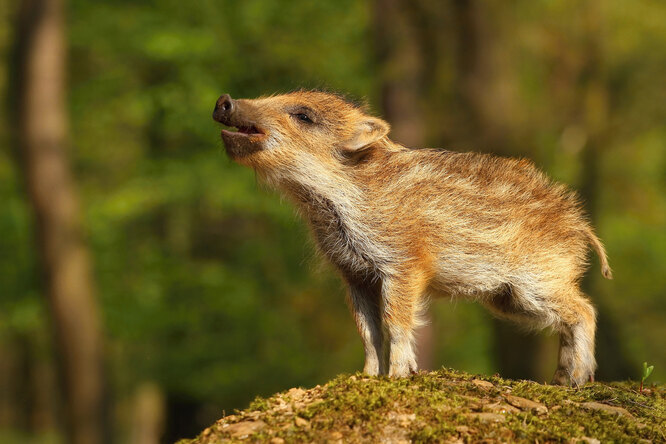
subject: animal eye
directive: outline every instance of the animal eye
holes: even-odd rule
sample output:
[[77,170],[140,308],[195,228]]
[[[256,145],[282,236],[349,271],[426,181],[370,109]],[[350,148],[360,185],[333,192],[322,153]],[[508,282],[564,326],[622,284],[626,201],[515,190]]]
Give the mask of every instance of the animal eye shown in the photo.
[[303,122],[308,123],[313,123],[309,116],[303,113],[298,113],[294,114],[294,117]]

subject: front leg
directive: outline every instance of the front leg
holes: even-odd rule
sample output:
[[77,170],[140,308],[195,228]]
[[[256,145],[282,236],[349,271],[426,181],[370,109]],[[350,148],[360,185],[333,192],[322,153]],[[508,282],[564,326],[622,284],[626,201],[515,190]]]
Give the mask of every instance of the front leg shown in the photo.
[[365,351],[365,363],[363,372],[369,375],[387,374],[387,363],[383,353],[384,343],[384,339],[380,306],[381,304],[381,296],[380,283],[363,282],[361,283],[349,283],[348,301],[353,314],[360,335],[362,339]]
[[390,346],[389,357],[389,377],[403,377],[417,371],[416,356],[414,352],[414,330],[419,324],[419,315],[424,308],[423,299],[424,287],[418,277],[411,279],[407,273],[405,278],[385,278],[382,285],[382,296],[383,322],[388,333]]

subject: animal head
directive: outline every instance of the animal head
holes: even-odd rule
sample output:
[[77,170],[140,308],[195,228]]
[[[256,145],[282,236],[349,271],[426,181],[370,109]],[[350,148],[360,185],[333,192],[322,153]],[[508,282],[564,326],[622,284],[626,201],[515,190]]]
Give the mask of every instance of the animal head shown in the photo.
[[291,93],[253,99],[233,99],[227,94],[221,96],[217,101],[213,115],[215,120],[227,126],[237,128],[236,132],[224,129],[221,135],[229,156],[238,163],[255,168],[259,173],[275,179],[286,178],[295,171],[313,163],[334,170],[343,164],[344,159],[357,154],[385,140],[390,128],[385,121],[367,114],[364,109],[349,102],[334,94],[316,91],[297,91]]

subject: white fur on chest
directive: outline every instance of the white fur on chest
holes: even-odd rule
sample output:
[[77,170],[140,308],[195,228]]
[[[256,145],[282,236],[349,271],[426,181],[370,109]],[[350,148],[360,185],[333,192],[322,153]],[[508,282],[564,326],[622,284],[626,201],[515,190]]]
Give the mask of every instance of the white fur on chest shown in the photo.
[[355,273],[380,275],[390,273],[397,260],[396,252],[387,243],[383,236],[368,221],[375,217],[361,190],[342,175],[337,176],[325,171],[320,171],[317,162],[308,162],[306,166],[299,168],[299,186],[303,192],[297,200],[305,216],[309,221],[320,249],[335,265],[347,271]]

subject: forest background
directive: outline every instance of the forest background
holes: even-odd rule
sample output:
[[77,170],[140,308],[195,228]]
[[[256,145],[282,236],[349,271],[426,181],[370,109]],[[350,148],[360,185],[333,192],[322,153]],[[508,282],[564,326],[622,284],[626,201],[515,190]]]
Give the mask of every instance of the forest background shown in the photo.
[[[117,1],[0,0],[0,157],[0,442],[68,442],[77,432],[76,406],[86,406],[84,386],[99,390],[102,408],[88,410],[104,442],[146,442],[191,436],[223,414],[246,406],[252,398],[296,386],[312,386],[362,367],[363,349],[344,301],[344,289],[335,274],[316,254],[304,225],[289,205],[257,182],[253,172],[228,160],[211,114],[217,96],[251,97],[302,88],[329,88],[367,102],[371,110],[393,124],[392,139],[410,146],[429,146],[528,157],[551,176],[577,189],[608,250],[615,280],[602,280],[595,258],[584,284],[599,312],[598,380],[639,379],[642,361],[655,365],[653,381],[666,380],[666,43],[666,3],[656,0],[532,1],[396,0],[308,2],[302,1]],[[58,306],[54,280],[67,255],[55,261],[46,254],[50,223],[44,208],[62,209],[61,195],[38,202],[33,164],[41,153],[30,149],[30,119],[40,122],[40,105],[27,100],[35,90],[25,69],[33,48],[25,35],[52,16],[64,43],[46,49],[47,59],[64,69],[62,112],[58,158],[70,178],[68,191],[78,203],[76,247],[86,251],[78,291],[86,304]],[[525,335],[510,325],[495,320],[476,304],[434,301],[430,326],[420,333],[420,361],[428,369],[443,365],[470,372],[547,381],[555,367],[557,339],[547,334]],[[93,338],[95,353],[87,357],[73,353],[67,339]],[[94,359],[91,386],[77,383],[78,359]],[[75,322],[62,322],[58,313],[78,313]],[[33,7],[47,4],[44,15],[29,14]]]

